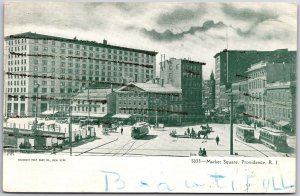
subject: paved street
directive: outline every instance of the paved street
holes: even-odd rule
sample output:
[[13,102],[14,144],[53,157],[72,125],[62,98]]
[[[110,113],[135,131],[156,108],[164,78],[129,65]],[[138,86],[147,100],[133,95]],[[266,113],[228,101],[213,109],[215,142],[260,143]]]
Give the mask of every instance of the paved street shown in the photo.
[[[196,156],[200,147],[206,149],[208,156],[230,156],[230,137],[229,124],[210,124],[214,132],[210,133],[207,139],[175,138],[174,138],[169,135],[172,130],[176,130],[178,135],[183,135],[187,128],[193,129],[197,132],[201,129],[200,125],[180,127],[167,127],[163,130],[150,130],[150,134],[145,137],[137,140],[131,138],[131,126],[124,126],[123,136],[120,132],[120,128],[118,128],[116,133],[109,133],[109,135],[102,135],[102,129],[96,126],[95,127],[97,139],[93,141],[77,146],[72,148],[72,155],[75,156],[179,156]],[[255,143],[247,143],[236,138],[234,133],[234,156],[255,157],[267,157],[290,156],[295,156],[294,152],[293,152],[296,147],[296,136],[288,136],[288,142],[290,149],[289,154],[277,152],[257,142]],[[33,121],[33,119],[9,119],[9,122],[12,123],[17,120],[18,126],[23,127],[23,124],[28,124],[28,121]],[[68,124],[59,124],[63,133],[68,129]],[[71,150],[67,149],[56,154],[65,155],[69,155]],[[73,130],[79,130],[79,125],[72,125]],[[215,139],[218,135],[220,139],[219,145],[216,144]],[[259,138],[259,132],[257,130],[254,137]]]
[[[219,124],[213,124],[212,126],[214,131],[209,135],[209,139],[174,138],[169,136],[170,130],[176,130],[178,134],[183,134],[187,127],[168,127],[163,131],[151,130],[149,135],[141,139],[136,140],[131,138],[130,133],[130,127],[124,127],[124,132],[122,136],[119,129],[117,133],[112,133],[108,136],[103,136],[99,139],[84,145],[73,148],[74,155],[85,156],[180,156],[196,156],[200,147],[206,149],[208,156],[230,156],[230,152],[229,141],[230,137],[229,130],[229,125]],[[259,143],[246,143],[237,139],[234,135],[234,153],[238,153],[234,156],[253,157],[271,157],[286,156],[286,153],[279,153]],[[295,137],[289,137],[288,142],[291,142],[290,146],[295,149]],[[197,131],[200,129],[200,125],[196,126],[189,126],[190,130],[192,128]],[[216,144],[215,139],[217,135],[220,137],[220,141],[219,145]],[[294,153],[289,153],[288,156],[295,156]],[[65,151],[62,153],[67,153],[70,151]],[[258,138],[258,133],[256,133],[256,137]]]

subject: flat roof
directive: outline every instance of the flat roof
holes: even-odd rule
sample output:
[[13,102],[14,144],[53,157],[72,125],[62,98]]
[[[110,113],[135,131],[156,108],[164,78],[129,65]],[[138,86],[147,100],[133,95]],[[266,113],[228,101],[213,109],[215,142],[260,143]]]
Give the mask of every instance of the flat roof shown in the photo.
[[29,32],[24,32],[26,33],[22,33],[13,35],[6,36],[5,39],[6,40],[14,39],[19,38],[31,39],[46,40],[51,40],[79,44],[90,46],[98,47],[115,49],[124,50],[135,52],[144,53],[149,55],[154,56],[158,54],[158,52],[145,50],[139,49],[129,48],[127,47],[117,46],[101,43],[94,41],[83,40],[73,39],[66,38],[48,35],[35,33]]

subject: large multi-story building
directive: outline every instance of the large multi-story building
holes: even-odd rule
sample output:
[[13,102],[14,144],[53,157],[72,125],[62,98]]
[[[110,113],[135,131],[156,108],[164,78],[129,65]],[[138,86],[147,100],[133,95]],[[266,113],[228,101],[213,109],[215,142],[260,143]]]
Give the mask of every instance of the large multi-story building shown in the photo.
[[247,115],[252,117],[251,121],[264,124],[265,114],[265,94],[264,96],[267,77],[267,70],[266,72],[267,63],[265,62],[259,62],[259,63],[251,65],[251,67],[246,71],[248,80],[248,93],[244,96],[248,96],[248,100]]
[[163,79],[164,83],[169,84],[181,90],[182,92],[182,112],[187,113],[187,115],[182,116],[182,121],[189,122],[195,122],[199,121],[204,118],[204,112],[202,108],[202,67],[206,63],[199,62],[183,59],[178,59],[173,58],[165,61],[160,64],[160,78]]
[[228,90],[231,86],[231,84],[247,77],[245,73],[250,66],[257,63],[261,61],[270,62],[285,61],[292,58],[296,58],[296,51],[289,51],[286,49],[278,49],[280,50],[268,51],[259,51],[253,50],[249,51],[233,50],[225,50],[218,53],[214,56],[215,60],[215,69],[216,91],[216,108],[226,108],[226,105],[223,105],[225,102],[221,99],[223,95],[220,95],[224,92],[221,92],[220,88],[223,84]]
[[288,132],[295,133],[296,129],[296,82],[295,81],[291,82],[278,82],[267,84],[266,89],[266,97],[267,101],[266,108],[266,115],[265,119],[268,126],[270,126],[281,129]]
[[215,108],[215,81],[213,72],[212,72],[209,80],[205,80],[203,81],[202,90],[202,103],[203,109],[207,110],[211,110]]
[[[38,114],[47,110],[53,110],[53,106],[55,110],[68,110],[68,103],[64,97],[70,97],[73,92],[94,83],[101,85],[111,84],[109,83],[120,84],[127,83],[132,81],[139,82],[145,82],[152,79],[155,75],[156,56],[157,52],[116,46],[107,44],[105,39],[102,44],[92,41],[84,41],[76,39],[70,39],[28,32],[26,33],[18,34],[5,37],[4,66],[5,70],[4,99],[4,112],[5,116],[17,115],[22,116],[34,116],[36,112],[36,107]],[[38,100],[36,103],[36,96],[38,96]],[[51,99],[55,96],[55,100]]]
[[266,115],[265,119],[267,124],[276,128],[279,128],[290,132],[295,133],[296,129],[296,66],[296,58],[292,58],[283,62],[273,62],[267,64],[267,82],[265,92],[266,111]]

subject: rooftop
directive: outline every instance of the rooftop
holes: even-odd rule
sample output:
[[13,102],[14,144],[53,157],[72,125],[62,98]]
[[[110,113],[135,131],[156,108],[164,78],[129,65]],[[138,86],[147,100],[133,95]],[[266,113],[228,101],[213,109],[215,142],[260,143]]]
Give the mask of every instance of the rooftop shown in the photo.
[[153,56],[155,56],[158,52],[131,48],[119,46],[110,45],[106,43],[101,43],[94,41],[83,40],[79,40],[75,38],[74,39],[59,37],[41,34],[34,33],[30,32],[24,32],[26,33],[22,33],[8,36],[5,37],[5,40],[7,40],[19,38],[32,39],[47,40],[51,40],[79,44],[90,46],[98,47],[115,49],[124,50],[135,52],[144,53]]
[[111,89],[84,89],[75,96],[75,99],[83,99],[87,100],[89,96],[89,99],[93,100],[97,100],[102,99],[100,100],[106,99],[106,96],[111,93]]
[[249,67],[248,70],[245,72],[248,72],[260,69],[267,66],[267,63],[265,62],[261,62],[251,65],[250,69]]
[[126,86],[124,86],[117,90],[117,92],[122,92],[128,87],[134,87],[134,86],[138,88],[142,91],[154,93],[166,93],[164,94],[173,93],[180,93],[182,92],[181,89],[176,88],[169,84],[165,84],[162,86],[161,84],[155,83],[130,83]]
[[265,52],[289,52],[288,49],[279,49],[272,51],[266,51],[250,50],[231,50],[223,49],[225,50],[221,51],[214,55],[214,58],[218,57],[220,54],[225,53],[228,51],[228,53],[251,53],[258,52],[256,53]]

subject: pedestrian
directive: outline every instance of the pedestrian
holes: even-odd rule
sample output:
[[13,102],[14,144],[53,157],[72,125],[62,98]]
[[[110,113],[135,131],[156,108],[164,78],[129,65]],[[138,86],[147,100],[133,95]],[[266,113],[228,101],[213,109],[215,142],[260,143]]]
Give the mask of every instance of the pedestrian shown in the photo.
[[123,127],[121,127],[121,134],[123,134]]
[[192,138],[195,138],[196,134],[193,128],[192,129],[191,134]]
[[218,145],[220,140],[219,135],[218,137],[217,135],[216,140],[217,145]]
[[204,147],[202,151],[202,156],[207,156],[207,153]]
[[190,135],[190,129],[188,127],[187,132],[187,134]]
[[201,133],[202,132],[198,131],[198,138],[201,139]]
[[201,146],[198,153],[199,156],[202,156],[202,151],[203,153]]

